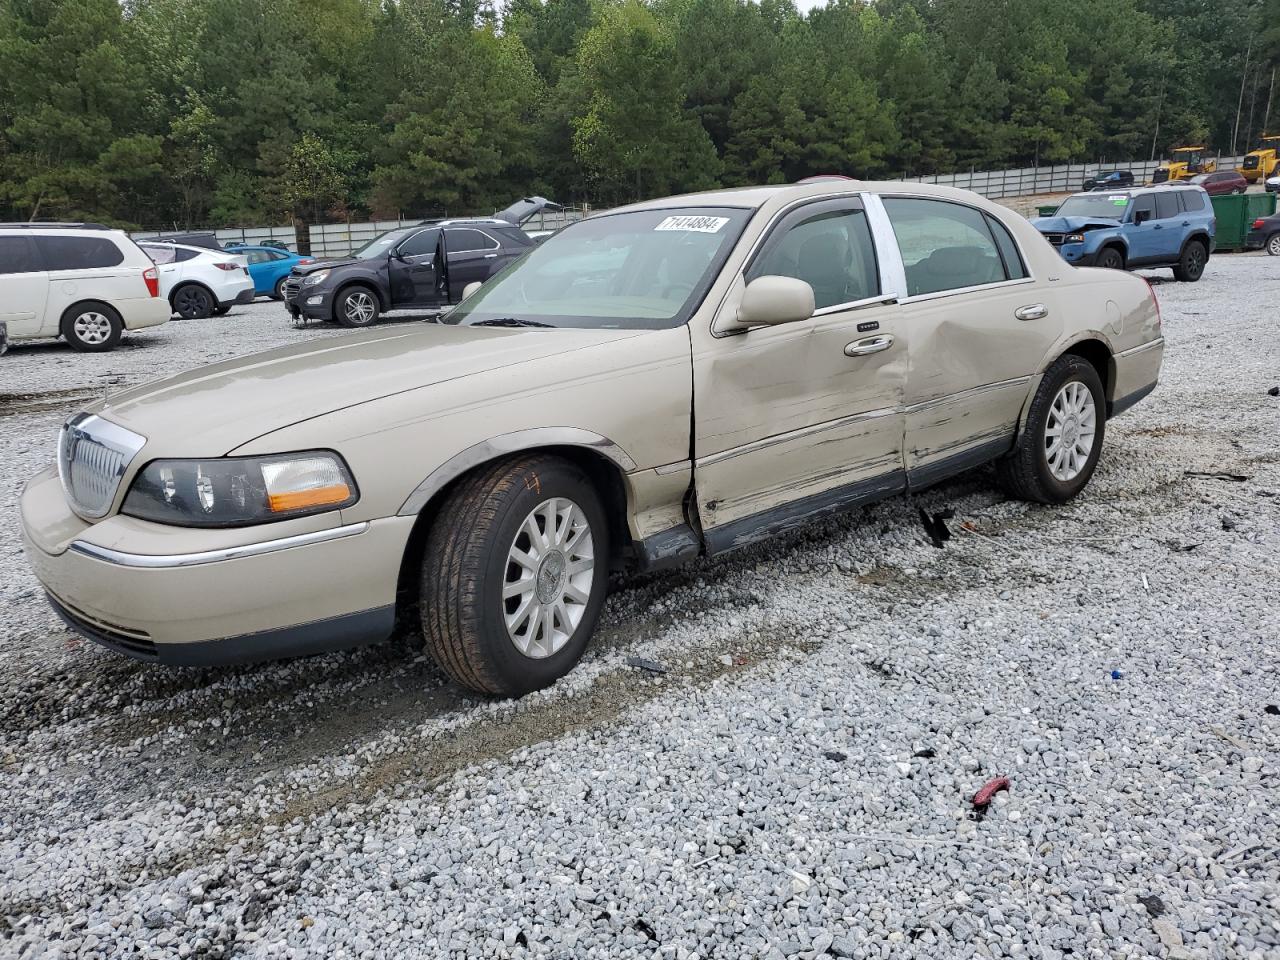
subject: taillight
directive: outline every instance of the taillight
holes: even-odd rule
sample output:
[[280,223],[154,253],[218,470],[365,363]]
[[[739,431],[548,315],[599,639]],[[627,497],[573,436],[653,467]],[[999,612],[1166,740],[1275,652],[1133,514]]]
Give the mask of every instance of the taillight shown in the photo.
[[150,296],[154,298],[159,296],[159,286],[158,273],[156,267],[148,268],[143,271],[143,277]]
[[1157,317],[1155,326],[1157,330],[1161,328],[1162,324],[1162,315],[1159,300],[1155,290],[1149,279],[1142,277],[1147,284],[1151,298],[1156,309]]
[[1264,224],[1264,218],[1257,218],[1252,225],[1252,229],[1259,230],[1263,228]]
[[302,259],[298,261],[296,265],[304,265],[311,264],[315,262],[313,259],[308,258]]
[[240,265],[235,263],[221,262],[214,262],[216,267],[225,271],[235,271],[241,269]]

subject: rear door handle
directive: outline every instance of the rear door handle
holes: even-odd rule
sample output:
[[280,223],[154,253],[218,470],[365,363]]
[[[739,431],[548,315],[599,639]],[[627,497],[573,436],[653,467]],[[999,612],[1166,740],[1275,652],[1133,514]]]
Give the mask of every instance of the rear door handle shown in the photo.
[[1041,303],[1022,306],[1015,311],[1015,317],[1020,320],[1027,321],[1042,319],[1047,316],[1049,312],[1047,307]]
[[486,259],[493,259],[495,258],[499,255],[495,253],[491,253],[491,254],[484,255],[485,260]]
[[849,357],[860,357],[880,352],[888,349],[894,344],[894,337],[890,334],[883,334],[862,339],[848,343],[844,349],[844,354]]

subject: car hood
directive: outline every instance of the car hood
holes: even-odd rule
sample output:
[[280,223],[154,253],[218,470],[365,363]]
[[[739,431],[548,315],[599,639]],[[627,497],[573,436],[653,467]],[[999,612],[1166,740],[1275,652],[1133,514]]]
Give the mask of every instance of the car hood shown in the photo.
[[144,456],[187,457],[221,456],[258,437],[293,424],[365,402],[520,363],[635,337],[645,331],[468,327],[422,323],[318,340],[214,364],[118,393],[87,409],[149,438]]
[[1114,219],[1074,216],[1070,217],[1045,217],[1032,220],[1033,226],[1043,233],[1068,233],[1091,229],[1108,228],[1117,228],[1121,226],[1120,221]]

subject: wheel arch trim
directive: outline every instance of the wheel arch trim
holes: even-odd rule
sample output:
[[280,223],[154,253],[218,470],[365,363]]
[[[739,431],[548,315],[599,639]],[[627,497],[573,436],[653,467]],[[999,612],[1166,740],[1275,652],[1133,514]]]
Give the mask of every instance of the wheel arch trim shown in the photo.
[[561,426],[533,428],[500,435],[480,442],[459,452],[434,469],[410,494],[398,511],[399,516],[413,516],[419,514],[436,495],[458,477],[481,465],[504,456],[551,447],[577,447],[593,451],[607,459],[625,474],[636,471],[637,464],[618,444],[603,436],[583,428]]

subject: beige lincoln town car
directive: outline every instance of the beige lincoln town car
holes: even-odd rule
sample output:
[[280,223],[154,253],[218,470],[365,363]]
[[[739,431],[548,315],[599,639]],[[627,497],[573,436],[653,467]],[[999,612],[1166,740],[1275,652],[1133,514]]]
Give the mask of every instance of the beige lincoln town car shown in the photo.
[[232,663],[326,651],[385,639],[398,619],[419,618],[429,652],[451,679],[479,691],[512,696],[550,684],[574,666],[593,632],[612,570],[653,570],[733,549],[833,513],[922,487],[990,461],[1013,496],[1061,504],[1086,486],[1101,452],[1106,422],[1154,390],[1164,352],[1160,313],[1149,284],[1125,272],[1072,267],[1022,218],[969,192],[916,184],[843,181],[719,191],[639,203],[573,224],[496,275],[437,323],[405,325],[261,353],[128,390],[75,414],[61,430],[56,463],[30,481],[21,499],[27,553],[55,608],[75,630],[121,653],[166,664]]

